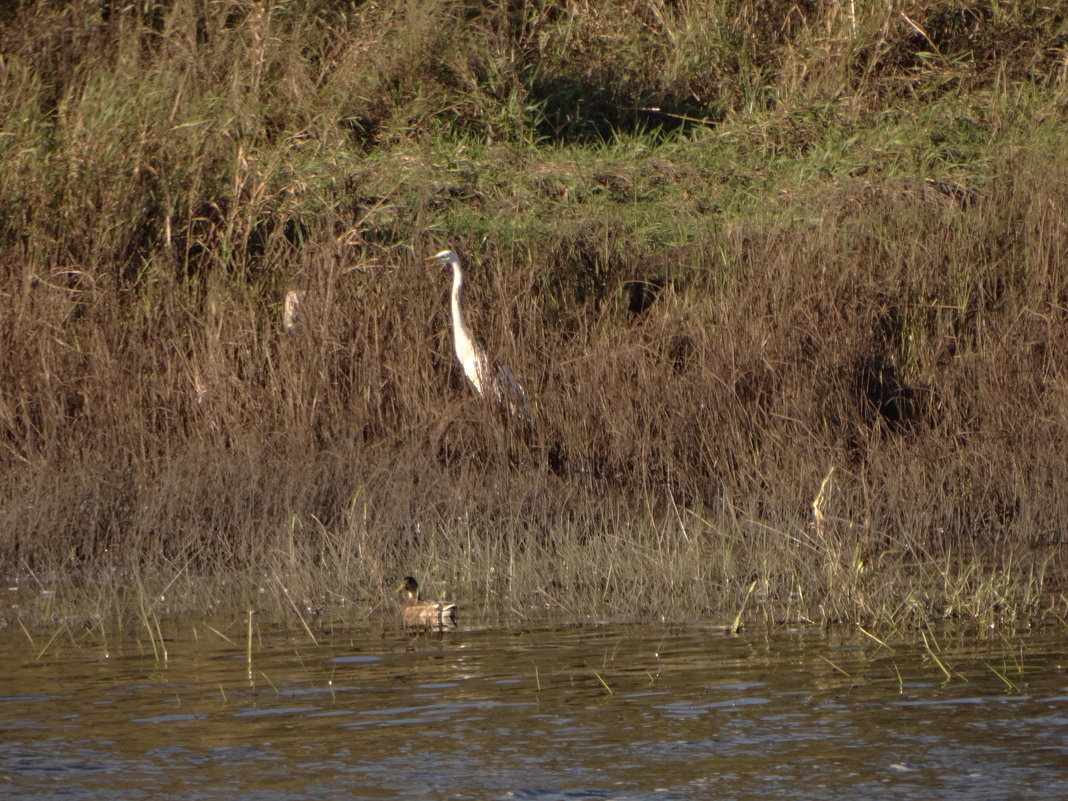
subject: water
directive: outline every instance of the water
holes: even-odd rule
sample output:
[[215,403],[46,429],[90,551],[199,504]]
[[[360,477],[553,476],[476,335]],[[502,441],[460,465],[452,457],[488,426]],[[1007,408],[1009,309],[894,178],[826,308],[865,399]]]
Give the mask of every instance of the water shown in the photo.
[[0,797],[62,799],[553,799],[1068,799],[1068,679],[1064,634],[941,638],[932,645],[949,677],[921,641],[887,649],[858,633],[836,638],[805,632],[753,633],[735,637],[697,627],[623,626],[488,628],[429,636],[356,629],[320,636],[316,645],[306,632],[257,629],[248,663],[243,620],[174,623],[166,635],[167,659],[156,658],[148,641],[82,643],[63,632],[39,658],[22,631],[0,631]]

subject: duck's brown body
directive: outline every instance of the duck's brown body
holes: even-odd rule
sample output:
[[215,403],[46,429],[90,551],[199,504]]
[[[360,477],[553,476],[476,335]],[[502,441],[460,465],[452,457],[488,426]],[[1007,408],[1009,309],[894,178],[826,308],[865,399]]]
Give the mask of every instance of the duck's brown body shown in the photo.
[[445,630],[455,628],[456,624],[456,604],[451,602],[436,602],[424,601],[419,598],[418,584],[415,579],[409,576],[405,578],[398,589],[402,594],[402,621],[405,627],[418,627],[436,630]]

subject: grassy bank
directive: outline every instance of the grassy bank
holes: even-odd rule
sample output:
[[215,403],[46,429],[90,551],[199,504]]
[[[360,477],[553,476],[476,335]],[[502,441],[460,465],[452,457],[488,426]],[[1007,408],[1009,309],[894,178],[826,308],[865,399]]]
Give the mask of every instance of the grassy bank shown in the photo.
[[[56,615],[55,589],[84,609],[150,605],[180,613],[235,595],[287,609],[340,604],[357,617],[386,603],[392,580],[411,572],[467,601],[505,608],[556,605],[576,616],[857,620],[893,625],[954,615],[994,624],[1064,616],[1068,495],[1068,217],[1068,14],[1027,4],[950,2],[792,4],[615,2],[593,11],[578,3],[173,3],[23,3],[0,22],[0,566],[27,594],[8,614]],[[489,351],[511,367],[534,404],[529,426],[506,420],[472,394],[452,356],[446,274],[422,260],[447,245],[466,261],[468,318]],[[308,292],[299,326],[288,334],[281,324],[282,298],[291,288]]]

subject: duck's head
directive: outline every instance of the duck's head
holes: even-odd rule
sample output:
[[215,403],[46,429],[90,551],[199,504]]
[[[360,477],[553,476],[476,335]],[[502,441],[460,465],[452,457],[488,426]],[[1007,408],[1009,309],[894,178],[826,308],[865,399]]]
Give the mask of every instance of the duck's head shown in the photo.
[[397,591],[402,593],[405,595],[406,599],[413,600],[417,599],[419,586],[417,581],[412,576],[406,576],[397,587]]

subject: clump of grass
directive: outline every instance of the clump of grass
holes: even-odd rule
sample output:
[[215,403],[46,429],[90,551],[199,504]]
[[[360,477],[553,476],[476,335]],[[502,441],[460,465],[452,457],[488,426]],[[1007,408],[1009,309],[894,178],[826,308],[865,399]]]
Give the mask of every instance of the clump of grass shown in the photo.
[[[317,609],[363,620],[389,604],[389,580],[413,571],[479,602],[528,613],[539,604],[579,617],[737,620],[845,620],[897,625],[954,615],[986,624],[1039,617],[1064,576],[1060,516],[1064,503],[1065,264],[1064,73],[1056,59],[1065,18],[1056,10],[926,3],[846,14],[844,4],[771,13],[759,5],[617,3],[581,14],[558,2],[468,9],[436,2],[347,9],[324,3],[212,6],[178,0],[118,8],[43,4],[3,25],[0,82],[0,267],[0,564],[9,575],[49,577],[82,612],[125,606],[160,643],[159,616],[254,598],[311,634]],[[511,366],[535,402],[530,428],[509,424],[471,395],[452,359],[445,276],[420,260],[447,243],[466,258],[470,321],[490,351]],[[128,593],[64,584],[71,574],[80,582],[140,580],[148,607]],[[299,325],[286,332],[281,307],[290,289],[305,292]],[[68,617],[43,595],[10,615]],[[208,591],[195,583],[205,573],[232,582]]]

